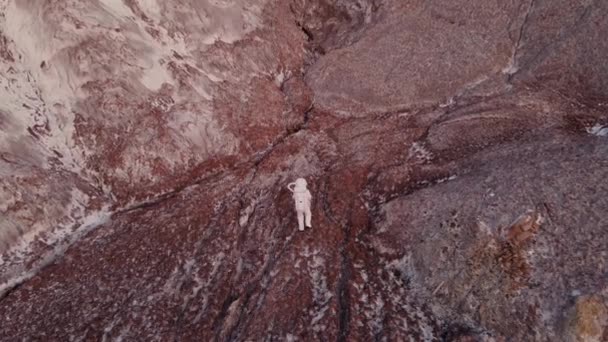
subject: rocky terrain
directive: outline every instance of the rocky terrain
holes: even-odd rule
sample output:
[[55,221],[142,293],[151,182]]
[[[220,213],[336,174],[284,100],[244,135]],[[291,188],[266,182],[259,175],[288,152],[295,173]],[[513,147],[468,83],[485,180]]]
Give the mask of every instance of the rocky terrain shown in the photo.
[[[433,0],[201,0],[0,0],[0,341],[608,341],[608,46],[608,2],[596,0],[447,1]],[[305,176],[313,197],[313,229],[299,233],[288,183]]]

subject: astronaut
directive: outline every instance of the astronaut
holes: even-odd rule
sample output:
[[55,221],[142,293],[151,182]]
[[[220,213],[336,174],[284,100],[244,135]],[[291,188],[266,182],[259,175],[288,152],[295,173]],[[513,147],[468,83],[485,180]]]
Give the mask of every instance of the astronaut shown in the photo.
[[306,180],[302,178],[298,178],[295,182],[288,184],[287,188],[293,193],[297,215],[298,222],[300,231],[304,231],[304,220],[306,223],[306,227],[312,228],[311,223],[311,208],[310,210],[312,196],[307,188],[307,184]]

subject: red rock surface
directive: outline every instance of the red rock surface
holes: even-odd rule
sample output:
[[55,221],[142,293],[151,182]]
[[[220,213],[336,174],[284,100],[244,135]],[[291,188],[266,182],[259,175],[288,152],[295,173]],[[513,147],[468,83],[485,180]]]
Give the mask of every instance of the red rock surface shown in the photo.
[[[173,0],[26,1],[0,0],[0,252],[0,340],[103,340],[180,341],[243,340],[434,341],[602,341],[608,336],[608,236],[608,138],[606,44],[608,5],[601,1],[327,1],[203,1]],[[313,229],[299,233],[287,183],[304,176],[313,195]]]

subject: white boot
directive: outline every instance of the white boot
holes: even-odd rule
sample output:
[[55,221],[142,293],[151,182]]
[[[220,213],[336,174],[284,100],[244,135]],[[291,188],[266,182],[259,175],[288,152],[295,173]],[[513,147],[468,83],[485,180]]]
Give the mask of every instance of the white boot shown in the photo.
[[298,222],[299,231],[304,231],[305,227],[304,226],[304,212],[298,210],[297,212],[297,216]]

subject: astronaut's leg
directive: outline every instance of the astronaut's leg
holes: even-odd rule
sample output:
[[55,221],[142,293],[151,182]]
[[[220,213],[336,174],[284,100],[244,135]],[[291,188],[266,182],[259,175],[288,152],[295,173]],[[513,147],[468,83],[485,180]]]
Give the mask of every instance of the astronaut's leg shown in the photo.
[[305,209],[306,227],[311,228],[312,228],[311,223],[311,212],[310,207],[308,207]]
[[300,210],[297,210],[297,217],[300,231],[304,231],[304,212]]

